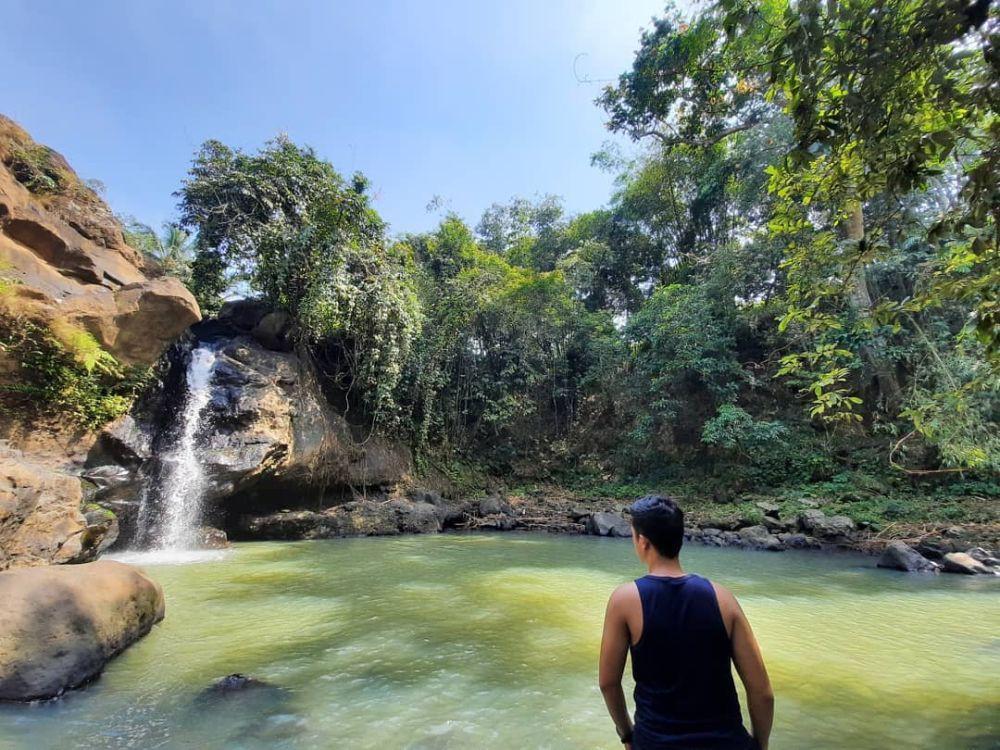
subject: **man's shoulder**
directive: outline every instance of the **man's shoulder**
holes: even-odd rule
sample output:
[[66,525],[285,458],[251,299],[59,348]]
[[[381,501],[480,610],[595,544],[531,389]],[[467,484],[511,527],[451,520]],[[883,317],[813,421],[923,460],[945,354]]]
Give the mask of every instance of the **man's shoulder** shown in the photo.
[[625,606],[639,600],[639,592],[635,581],[628,581],[617,586],[612,593],[610,599],[611,606]]

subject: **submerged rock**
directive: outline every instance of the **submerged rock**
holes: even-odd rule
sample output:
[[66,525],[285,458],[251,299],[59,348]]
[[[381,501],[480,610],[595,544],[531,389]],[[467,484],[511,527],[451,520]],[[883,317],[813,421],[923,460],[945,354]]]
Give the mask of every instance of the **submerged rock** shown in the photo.
[[938,572],[938,565],[922,556],[919,552],[903,542],[898,540],[890,543],[884,550],[877,563],[877,567],[895,569],[910,572]]
[[240,673],[233,673],[217,680],[210,686],[203,691],[201,695],[222,695],[242,691],[257,689],[278,689],[268,682]]
[[0,691],[0,700],[23,701],[55,697],[96,677],[111,658],[148,633],[164,617],[164,599],[161,587],[137,568],[113,561],[100,561],[74,566],[55,566],[0,572]]
[[622,537],[632,537],[631,523],[620,514],[611,512],[598,512],[593,514],[587,519],[586,526],[587,532],[592,535]]

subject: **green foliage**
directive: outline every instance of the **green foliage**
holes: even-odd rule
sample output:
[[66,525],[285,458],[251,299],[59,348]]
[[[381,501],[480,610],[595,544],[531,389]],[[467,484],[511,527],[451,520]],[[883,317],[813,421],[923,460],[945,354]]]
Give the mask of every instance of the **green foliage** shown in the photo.
[[33,193],[42,195],[47,194],[55,194],[63,192],[72,184],[69,173],[55,161],[55,153],[47,147],[34,143],[14,145],[10,150],[8,166],[15,178]]
[[349,183],[311,150],[279,137],[256,154],[248,154],[209,140],[201,149],[179,194],[182,226],[198,231],[191,286],[204,310],[215,311],[229,287],[245,283],[277,309],[287,311],[296,320],[298,336],[326,358],[332,379],[349,400],[356,394],[376,421],[396,413],[395,389],[401,377],[411,343],[420,326],[420,311],[415,294],[396,257],[384,248],[382,223],[365,196],[366,181],[359,174]]
[[0,385],[0,402],[4,408],[31,414],[67,416],[83,427],[95,429],[127,411],[135,397],[148,381],[151,374],[149,368],[124,368],[85,331],[65,321],[57,320],[49,325],[5,312],[0,315],[0,352],[16,367],[16,377]]
[[175,223],[169,222],[164,224],[162,233],[158,234],[149,226],[133,218],[127,218],[123,221],[125,241],[130,245],[158,263],[165,273],[176,277],[186,284],[190,284],[192,272],[191,268],[194,252],[194,241],[190,234]]

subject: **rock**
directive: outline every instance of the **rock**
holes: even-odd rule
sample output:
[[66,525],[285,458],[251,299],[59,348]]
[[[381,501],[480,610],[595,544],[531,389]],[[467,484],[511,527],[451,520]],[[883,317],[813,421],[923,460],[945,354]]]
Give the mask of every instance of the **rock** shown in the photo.
[[83,515],[87,525],[84,533],[82,543],[83,550],[79,559],[83,561],[94,560],[110,548],[117,540],[119,533],[119,525],[116,515],[110,510],[95,506]]
[[415,503],[406,499],[398,498],[388,501],[362,501],[350,502],[329,508],[321,512],[284,510],[264,515],[246,515],[240,518],[238,524],[240,533],[246,538],[282,540],[317,539],[353,536],[384,536],[405,533],[432,533],[443,529],[442,508],[426,503]]
[[498,515],[502,514],[507,515],[511,514],[511,509],[509,505],[498,496],[489,496],[480,500],[478,507],[479,515],[484,516]]
[[162,589],[137,568],[112,561],[100,561],[81,565],[35,568],[0,573],[0,695],[0,699],[21,701],[50,698],[83,684],[97,676],[107,661],[146,634],[164,615],[164,601]]
[[0,114],[0,257],[5,267],[5,276],[16,280],[12,295],[20,313],[41,321],[64,320],[81,327],[124,364],[151,365],[171,342],[201,316],[193,296],[176,278],[163,276],[157,265],[126,244],[119,222],[97,194],[85,187],[62,157],[49,150],[49,159],[64,177],[67,190],[40,197],[32,193],[8,166],[8,154],[17,149],[39,148],[25,131]]
[[231,546],[226,533],[224,530],[208,526],[202,526],[197,531],[195,544],[197,548],[204,549],[225,549]]
[[766,517],[778,518],[780,507],[778,504],[774,503],[761,501],[755,503],[755,506],[763,512]]
[[203,695],[222,695],[242,691],[257,689],[271,689],[275,687],[267,682],[256,678],[239,673],[233,673],[217,680],[210,686],[203,691]]
[[801,530],[825,541],[841,542],[849,540],[856,530],[855,523],[849,517],[843,516],[827,517],[822,511],[815,509],[810,509],[799,513],[798,524]]
[[793,531],[798,526],[795,520],[784,520],[774,517],[768,516],[764,516],[762,523],[767,530],[773,533],[785,533]]
[[916,545],[915,550],[926,558],[935,561],[941,561],[946,553],[957,552],[962,551],[962,547],[952,540],[947,540],[940,538],[929,538],[923,540]]
[[587,534],[601,536],[632,537],[631,523],[620,514],[609,512],[597,512],[589,516],[586,524]]
[[786,534],[779,534],[778,537],[787,549],[806,549],[819,548],[821,545],[819,541],[812,537],[799,533],[790,533]]
[[946,553],[943,557],[943,567],[946,572],[972,575],[979,574],[993,574],[994,571],[968,554],[961,552]]
[[[13,567],[75,562],[88,558],[91,554],[84,544],[89,523],[81,512],[82,492],[79,479],[39,465],[16,453],[0,454],[0,570]],[[96,538],[89,543],[100,545],[101,540]]]
[[967,550],[966,553],[975,560],[989,567],[1000,567],[1000,560],[995,553],[982,547],[974,547]]
[[918,552],[903,542],[898,540],[890,542],[881,555],[877,563],[877,567],[895,569],[910,572],[937,572],[938,566],[933,562],[925,558]]
[[292,320],[289,314],[283,311],[268,312],[257,324],[253,329],[251,334],[261,345],[270,350],[287,352],[292,351],[294,344],[292,336]]
[[762,549],[773,551],[779,551],[785,549],[784,543],[768,531],[766,527],[762,525],[748,527],[741,529],[738,533],[741,540],[745,545],[753,548]]

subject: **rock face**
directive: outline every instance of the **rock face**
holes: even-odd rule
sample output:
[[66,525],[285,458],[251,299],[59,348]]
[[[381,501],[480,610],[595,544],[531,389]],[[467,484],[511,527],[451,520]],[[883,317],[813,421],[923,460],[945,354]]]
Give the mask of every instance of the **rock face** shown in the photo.
[[877,563],[878,567],[894,569],[910,572],[938,572],[938,566],[933,562],[927,559],[908,545],[900,541],[893,541],[884,550]]
[[108,660],[146,634],[164,615],[164,600],[161,588],[136,568],[112,561],[101,561],[82,565],[24,569],[0,573],[0,696],[0,700],[28,700],[50,698],[83,684],[99,674]]
[[[10,291],[19,313],[49,321],[57,317],[79,325],[93,335],[104,348],[125,364],[151,364],[176,337],[201,316],[194,298],[177,279],[162,275],[153,263],[125,243],[121,226],[101,199],[79,179],[60,155],[34,142],[24,130],[0,114],[0,265],[4,277],[15,282]],[[59,179],[58,188],[39,191],[24,155],[31,154]]]
[[[178,280],[163,275],[157,265],[126,244],[120,224],[98,195],[83,183],[59,154],[34,142],[24,130],[0,114],[0,275],[5,291],[0,297],[0,315],[22,321],[87,332],[123,365],[152,365],[175,338],[201,317],[196,301]],[[0,422],[0,568],[91,560],[112,542],[117,532],[117,520],[105,513],[82,513],[79,470],[96,435],[56,418],[23,419],[18,413],[5,412]],[[0,349],[0,385],[17,384],[24,376],[17,363]]]
[[0,453],[0,571],[12,567],[77,562],[93,559],[117,537],[117,526],[113,517],[105,512],[85,515],[81,512],[82,494],[79,479],[35,463],[15,451]]
[[[162,487],[176,427],[171,424],[184,397],[186,370],[193,346],[210,347],[217,353],[210,381],[211,394],[198,429],[198,453],[205,480],[203,499],[209,522],[228,528],[250,529],[246,515],[268,517],[281,509],[312,508],[341,496],[345,501],[355,493],[376,493],[403,480],[411,470],[411,456],[403,443],[369,435],[367,429],[354,427],[328,401],[309,357],[299,352],[268,348],[255,335],[267,318],[266,309],[251,301],[228,305],[219,318],[194,327],[190,338],[170,351],[164,390],[106,429],[91,452],[84,475],[96,486],[92,499],[117,511],[123,519],[123,536],[129,539],[142,485]],[[275,326],[268,325],[265,340],[275,346]],[[259,528],[270,527],[273,521],[264,519]],[[326,519],[317,519],[317,525],[325,528]]]
[[350,502],[321,511],[287,510],[261,516],[246,516],[240,521],[239,532],[248,538],[281,540],[294,539],[315,539],[351,536],[381,536],[405,533],[428,533],[441,531],[451,515],[446,507],[400,499],[387,501],[372,501]]

